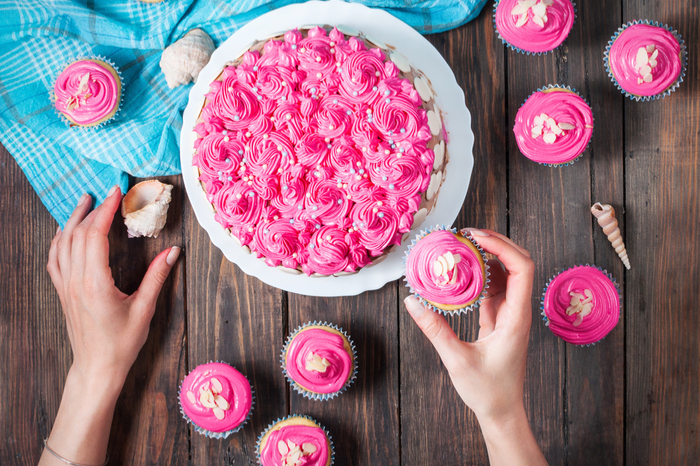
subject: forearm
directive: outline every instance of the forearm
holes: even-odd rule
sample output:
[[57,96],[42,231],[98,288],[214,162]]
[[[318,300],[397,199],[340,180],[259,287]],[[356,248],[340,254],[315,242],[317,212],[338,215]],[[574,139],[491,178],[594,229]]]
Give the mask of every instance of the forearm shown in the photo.
[[[105,461],[111,424],[117,399],[123,383],[115,383],[108,376],[101,380],[87,380],[72,368],[67,377],[62,400],[51,433],[47,442],[49,447],[60,456],[73,462],[90,465],[100,465]],[[66,465],[45,449],[38,465],[43,466]]]
[[480,420],[481,429],[485,439],[491,466],[511,466],[515,465],[536,466],[548,465],[535,439],[529,424],[523,407],[512,413],[505,419],[494,420],[490,419]]

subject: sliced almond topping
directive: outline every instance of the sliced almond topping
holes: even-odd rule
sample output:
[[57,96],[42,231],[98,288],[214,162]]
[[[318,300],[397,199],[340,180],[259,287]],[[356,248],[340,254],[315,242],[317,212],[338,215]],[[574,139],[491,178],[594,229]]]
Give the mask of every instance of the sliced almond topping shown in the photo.
[[553,144],[556,140],[556,135],[553,133],[548,133],[543,136],[543,138],[544,142],[548,144]]
[[541,125],[540,125],[532,128],[531,135],[534,138],[536,138],[541,135],[543,130],[543,126]]
[[325,358],[323,358],[321,362],[324,366],[329,367],[331,365],[329,361]]
[[453,273],[452,277],[449,281],[448,283],[450,284],[454,284],[455,283],[457,279],[458,271],[460,269],[453,269]]
[[547,114],[543,113],[539,115],[541,116],[540,117],[543,121],[543,122],[548,120],[549,118],[549,116]]
[[186,394],[187,398],[191,404],[195,405],[196,403],[196,398],[193,392],[192,392],[188,390]]
[[581,310],[579,314],[582,317],[584,317],[590,314],[592,311],[593,304],[591,303],[585,303],[581,308]]
[[552,127],[552,131],[555,135],[559,135],[562,134],[562,129],[557,125],[556,125]]
[[657,66],[657,60],[653,59],[650,58],[648,65],[653,68]]
[[296,446],[296,444],[290,440],[287,440],[287,444],[291,452]]
[[302,454],[301,450],[298,450],[293,453],[290,454],[290,458],[293,462],[297,463],[302,455]]
[[436,276],[440,276],[444,273],[444,269],[443,265],[439,261],[435,261],[433,265],[433,271]]
[[656,59],[658,56],[659,52],[658,50],[654,50],[650,58],[651,59]]
[[449,267],[447,261],[444,256],[440,255],[437,259],[443,267],[443,274],[447,272],[449,269]]
[[646,46],[646,52],[649,53],[653,53],[655,50],[655,45],[653,44]]
[[557,126],[556,121],[552,118],[548,118],[546,121],[547,126],[551,129],[552,129]]
[[211,394],[212,393],[208,391],[204,391],[200,396],[200,403],[205,407],[212,409],[216,408],[217,406]]
[[312,443],[303,443],[302,446],[303,453],[306,455],[309,455],[317,451],[317,447]]
[[282,440],[281,439],[278,443],[278,450],[281,455],[286,455],[289,453],[289,449],[286,443]]
[[454,254],[455,263],[460,263],[462,258],[460,254]]
[[452,270],[455,265],[454,255],[449,251],[442,255],[444,256],[446,260],[448,266],[448,270]]
[[648,61],[648,55],[646,50],[644,47],[640,47],[637,52],[636,57],[636,68],[642,68],[642,67],[647,65]]
[[211,380],[212,384],[212,392],[216,394],[217,393],[221,393],[223,389],[221,382],[216,378],[214,376]]
[[223,420],[225,416],[225,414],[223,410],[217,407],[214,407],[213,410],[215,417],[219,420]]
[[80,93],[84,93],[88,88],[88,81],[90,77],[90,73],[89,72],[84,75],[83,75],[79,84],[79,87],[78,92]]
[[511,15],[516,16],[514,15],[519,15],[526,14],[529,9],[531,5],[527,2],[522,0],[519,0],[516,5],[511,11]]
[[589,124],[585,125],[585,127],[589,129],[593,129],[594,128],[593,125],[587,125]]
[[546,5],[542,3],[538,3],[532,7],[533,14],[542,18],[546,17],[547,7]]
[[539,26],[543,28],[544,26],[544,22],[542,17],[535,15],[532,18],[533,22]]
[[570,130],[575,129],[575,126],[572,124],[564,122],[560,122],[557,126],[563,130]]
[[642,79],[643,79],[643,81],[647,83],[651,83],[653,81],[653,77],[650,72],[649,74],[644,75]]
[[650,73],[651,73],[651,67],[647,65],[644,65],[640,70],[640,75],[644,76]]
[[539,116],[535,116],[533,120],[534,125],[537,126],[541,126],[543,125],[545,120],[543,119]]
[[541,0],[541,3],[546,4],[544,5],[551,6],[553,4],[553,0]]
[[216,395],[214,399],[215,402],[218,407],[225,411],[229,409],[230,407],[229,403],[228,402],[225,398],[220,395]]
[[639,76],[637,80],[638,84],[642,84],[644,82],[642,78],[640,77]]
[[522,14],[516,23],[515,27],[518,28],[519,28],[526,24],[528,19],[528,15],[527,12]]

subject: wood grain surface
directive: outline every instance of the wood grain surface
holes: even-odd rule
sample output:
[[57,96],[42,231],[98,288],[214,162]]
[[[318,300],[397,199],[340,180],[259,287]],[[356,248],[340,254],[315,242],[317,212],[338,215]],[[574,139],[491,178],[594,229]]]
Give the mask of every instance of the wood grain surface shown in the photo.
[[[472,116],[475,167],[457,227],[489,228],[505,233],[531,252],[536,268],[532,324],[524,402],[536,437],[550,465],[696,465],[700,456],[700,319],[697,298],[700,285],[700,66],[696,46],[700,41],[700,5],[694,0],[656,2],[608,1],[578,3],[576,22],[566,43],[553,53],[529,57],[506,48],[494,33],[491,2],[476,20],[449,32],[426,36],[452,67]],[[148,340],[126,382],[116,410],[110,442],[111,464],[257,465],[255,444],[266,425],[290,413],[309,414],[328,429],[335,445],[335,465],[487,465],[488,457],[476,418],[457,395],[437,355],[403,307],[407,289],[401,280],[355,297],[315,298],[283,292],[245,275],[216,248],[196,220],[179,177],[165,177],[175,188],[166,228],[157,239],[128,239],[119,214],[110,233],[110,260],[116,284],[126,292],[134,292],[152,258],[164,248],[179,244],[184,250],[159,299]],[[0,147],[0,422],[0,465],[36,465],[54,420],[72,357],[60,304],[45,267],[50,243],[56,225],[9,153]],[[687,75],[679,90],[659,101],[639,103],[625,99],[605,75],[602,57],[608,39],[622,23],[636,18],[666,22],[681,33],[690,51]],[[542,289],[549,278],[563,268],[591,262],[609,271],[622,287],[623,308],[619,324],[601,343],[588,347],[571,346],[558,339],[542,323],[539,312]],[[532,163],[519,153],[511,128],[517,111],[531,92],[548,84],[569,85],[592,105],[596,128],[588,151],[570,167],[551,168]],[[357,347],[359,374],[354,384],[339,397],[325,402],[309,401],[291,389],[278,363],[286,336],[304,322],[329,321],[346,329]],[[191,369],[212,359],[230,363],[248,377],[256,394],[252,416],[242,430],[225,440],[206,439],[181,417],[177,397],[180,382]],[[588,209],[596,201],[614,205],[633,267],[627,272]],[[478,331],[478,312],[447,320],[461,338],[474,341]]]

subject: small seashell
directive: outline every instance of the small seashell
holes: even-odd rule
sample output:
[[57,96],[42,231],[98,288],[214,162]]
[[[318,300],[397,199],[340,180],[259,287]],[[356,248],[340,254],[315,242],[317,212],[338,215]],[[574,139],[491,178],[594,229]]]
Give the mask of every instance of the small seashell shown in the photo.
[[629,270],[631,267],[625,246],[621,236],[613,207],[610,205],[603,205],[599,203],[595,203],[591,208],[591,212],[596,218],[599,224],[602,228],[608,239],[612,244],[615,250],[625,266]]
[[132,187],[122,199],[121,211],[130,238],[143,236],[156,237],[166,224],[167,212],[171,198],[172,185],[164,184],[157,180],[148,180],[139,183]]
[[162,54],[160,62],[160,67],[166,78],[167,84],[171,89],[183,84],[187,84],[191,81],[195,81],[203,67],[207,64],[215,48],[213,41],[205,32],[200,29],[192,29],[180,39],[166,48]]

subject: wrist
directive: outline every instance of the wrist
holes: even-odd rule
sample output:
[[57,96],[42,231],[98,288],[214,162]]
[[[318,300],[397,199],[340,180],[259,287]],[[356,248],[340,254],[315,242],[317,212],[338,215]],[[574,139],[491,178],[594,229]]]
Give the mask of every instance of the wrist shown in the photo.
[[64,391],[64,396],[82,395],[87,407],[91,402],[96,406],[102,406],[107,407],[115,405],[124,383],[125,378],[117,374],[108,372],[101,374],[89,373],[80,369],[73,365],[69,371],[66,379]]
[[530,430],[528,419],[522,402],[511,409],[495,414],[477,416],[483,433],[485,438],[489,438],[521,432],[525,429],[528,431]]

